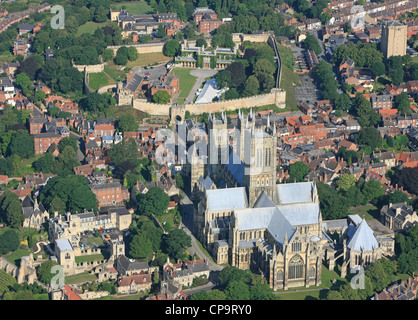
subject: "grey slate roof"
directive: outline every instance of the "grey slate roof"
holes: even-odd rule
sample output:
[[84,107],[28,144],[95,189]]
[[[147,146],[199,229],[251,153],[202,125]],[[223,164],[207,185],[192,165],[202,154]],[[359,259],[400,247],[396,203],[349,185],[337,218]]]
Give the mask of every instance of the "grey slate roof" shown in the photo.
[[73,249],[68,239],[59,239],[55,241],[57,246],[61,252],[69,250],[69,251],[73,251]]
[[298,204],[294,204],[290,205],[280,206],[278,208],[287,219],[293,226],[302,225],[317,224],[319,220],[320,210],[319,203],[302,203]]

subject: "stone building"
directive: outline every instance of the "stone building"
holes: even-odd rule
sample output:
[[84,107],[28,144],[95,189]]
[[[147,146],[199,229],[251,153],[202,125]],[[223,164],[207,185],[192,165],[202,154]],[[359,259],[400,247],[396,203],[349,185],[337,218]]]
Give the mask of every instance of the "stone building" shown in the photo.
[[390,229],[396,232],[404,231],[417,224],[418,224],[418,217],[416,211],[414,211],[412,206],[408,206],[405,201],[401,203],[387,205],[383,206],[380,212],[381,220],[382,224],[383,224]]
[[203,259],[199,260],[187,261],[180,262],[180,261],[175,264],[171,264],[168,257],[166,262],[163,267],[163,280],[165,281],[172,280],[176,286],[191,286],[193,283],[193,279],[201,276],[205,276],[208,280],[209,276],[209,267],[207,262]]
[[55,241],[55,255],[57,258],[58,263],[64,268],[64,273],[67,275],[73,275],[76,273],[75,270],[76,266],[75,257],[75,253],[73,247],[68,239],[59,239]]
[[407,25],[403,24],[404,23],[395,20],[388,22],[384,23],[382,28],[381,45],[381,50],[385,58],[386,59],[392,56],[402,56],[406,55],[407,43]]
[[31,228],[40,229],[43,223],[49,220],[49,214],[42,204],[42,203],[38,204],[37,199],[33,202],[28,195],[22,202],[22,210],[25,218],[23,224],[23,228]]

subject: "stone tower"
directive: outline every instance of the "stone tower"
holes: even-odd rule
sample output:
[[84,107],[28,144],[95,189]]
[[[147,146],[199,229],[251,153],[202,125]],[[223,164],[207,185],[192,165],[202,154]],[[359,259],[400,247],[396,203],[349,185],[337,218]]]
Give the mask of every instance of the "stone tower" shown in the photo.
[[402,56],[406,55],[407,41],[407,25],[404,24],[398,21],[394,20],[383,24],[382,30],[381,45],[381,50],[383,54],[386,59],[392,56]]
[[244,133],[244,184],[249,198],[248,204],[252,208],[263,190],[273,201],[276,201],[275,197],[276,175],[276,159],[277,139],[275,123],[272,127],[268,116],[266,127],[263,126],[258,128],[255,127],[255,122],[252,123],[251,129],[246,129]]
[[226,114],[222,111],[220,119],[216,119],[215,114],[209,113],[208,126],[209,143],[208,154],[208,159],[207,163],[212,172],[215,182],[221,178],[221,165],[227,163],[228,159],[228,146],[227,119]]
[[240,130],[240,136],[239,147],[238,147],[240,159],[244,162],[244,138],[246,129],[250,130],[255,120],[255,111],[253,114],[252,108],[250,108],[250,112],[246,117],[239,109],[238,116],[238,121],[237,125],[239,130]]
[[200,177],[205,178],[206,173],[205,170],[205,164],[206,160],[203,156],[199,156],[196,149],[194,149],[194,152],[191,161],[191,194],[192,200],[194,200],[198,198],[198,194],[200,193],[199,186],[199,179]]

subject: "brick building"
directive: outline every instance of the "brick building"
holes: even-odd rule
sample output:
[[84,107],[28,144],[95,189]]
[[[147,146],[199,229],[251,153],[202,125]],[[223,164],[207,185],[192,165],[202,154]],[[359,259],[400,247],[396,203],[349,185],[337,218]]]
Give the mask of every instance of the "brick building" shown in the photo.
[[62,138],[58,133],[52,132],[45,132],[43,133],[39,133],[34,136],[34,141],[35,155],[40,155],[45,153],[51,145],[51,144],[56,143],[54,144],[58,145]]
[[95,195],[99,203],[99,207],[123,203],[124,201],[129,199],[129,193],[127,188],[117,181],[110,180],[103,183],[93,183],[89,184],[90,188]]

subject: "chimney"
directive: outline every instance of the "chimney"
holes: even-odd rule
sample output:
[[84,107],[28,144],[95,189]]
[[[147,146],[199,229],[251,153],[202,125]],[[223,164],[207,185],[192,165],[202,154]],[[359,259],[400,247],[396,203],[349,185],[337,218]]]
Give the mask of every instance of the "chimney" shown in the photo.
[[58,211],[55,211],[54,214],[54,218],[58,216]]

